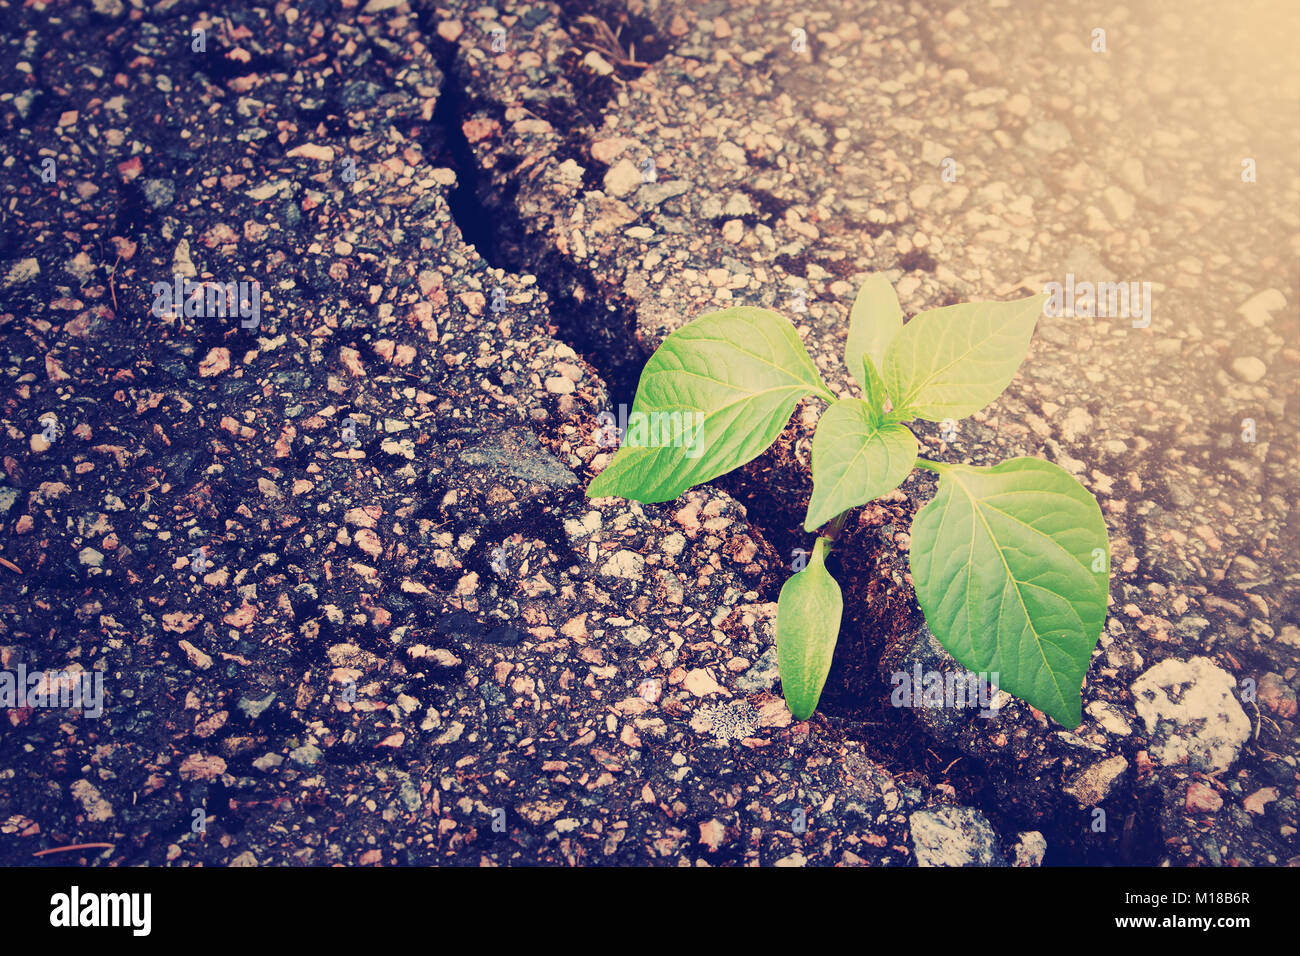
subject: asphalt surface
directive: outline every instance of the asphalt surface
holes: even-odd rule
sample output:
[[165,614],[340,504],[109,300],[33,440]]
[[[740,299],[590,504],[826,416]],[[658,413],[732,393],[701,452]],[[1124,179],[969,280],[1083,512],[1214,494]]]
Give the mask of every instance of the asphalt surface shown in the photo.
[[[1296,14],[1194,2],[1174,12],[858,2],[817,14],[794,4],[292,4],[215,14],[196,4],[102,2],[84,8],[4,6],[0,336],[4,341],[0,525],[0,671],[102,675],[102,706],[5,706],[0,716],[0,862],[110,865],[535,864],[1283,864],[1297,860],[1296,692],[1300,682],[1297,449],[1300,273],[1300,84],[1287,67]],[[1112,608],[1084,689],[1085,723],[1065,729],[1018,701],[1001,699],[995,716],[889,706],[892,672],[956,667],[921,626],[906,569],[908,521],[934,490],[922,473],[856,515],[837,572],[853,597],[821,713],[797,724],[780,699],[771,625],[808,493],[807,446],[821,404],[806,402],[774,449],[739,473],[661,506],[584,498],[583,487],[608,459],[596,416],[629,400],[644,358],[673,327],[725,304],[768,305],[790,316],[833,390],[854,392],[840,359],[856,284],[883,270],[909,313],[965,299],[1014,297],[1072,281],[1149,283],[1146,316],[1063,314],[1041,320],[1029,357],[1006,396],[950,433],[918,428],[931,457],[984,464],[1027,453],[1061,463],[1099,497],[1112,539]],[[156,287],[179,276],[213,290],[187,314]]]

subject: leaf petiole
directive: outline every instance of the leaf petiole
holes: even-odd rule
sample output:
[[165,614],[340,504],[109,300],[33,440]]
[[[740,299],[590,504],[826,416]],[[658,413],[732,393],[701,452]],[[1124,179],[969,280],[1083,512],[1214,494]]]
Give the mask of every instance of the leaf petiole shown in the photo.
[[831,549],[838,538],[847,520],[849,509],[842,512],[834,518],[829,523],[824,534],[826,540],[827,552]]
[[928,470],[941,475],[950,467],[946,464],[941,462],[936,462],[918,457],[915,461],[915,465],[923,469]]

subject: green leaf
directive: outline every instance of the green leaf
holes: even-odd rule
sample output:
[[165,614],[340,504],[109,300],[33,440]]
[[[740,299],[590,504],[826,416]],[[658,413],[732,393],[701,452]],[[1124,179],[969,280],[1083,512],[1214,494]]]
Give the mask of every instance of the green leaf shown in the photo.
[[1106,615],[1109,573],[1107,531],[1097,502],[1075,479],[1058,466],[1033,458],[1017,458],[987,469],[953,464],[937,466],[941,478],[937,496],[916,515],[911,532],[910,564],[918,600],[932,632],[959,662],[972,671],[998,675],[995,683],[1072,729],[1081,722],[1081,685]]
[[884,406],[887,398],[885,386],[873,360],[868,356],[863,355],[862,360],[864,371],[863,386],[865,399],[869,407],[870,419],[874,425],[879,425],[885,418]]
[[818,538],[807,566],[792,576],[784,585],[779,595],[777,623],[778,664],[784,697],[793,715],[799,720],[806,720],[815,710],[830,668],[839,630],[843,605],[840,587],[826,569],[824,562],[829,539]]
[[845,363],[850,372],[868,394],[868,401],[873,402],[870,364],[877,370],[883,367],[889,345],[903,328],[903,314],[892,286],[882,273],[874,273],[864,282],[851,309],[850,326],[845,352]]
[[921,313],[908,322],[892,342],[881,370],[885,386],[897,410],[932,422],[966,417],[993,401],[1007,387],[1024,358],[1046,297],[1039,295],[1009,302],[976,302],[949,306]]
[[910,473],[917,459],[918,445],[913,433],[904,425],[897,423],[878,425],[873,421],[870,406],[864,401],[852,399],[834,402],[825,412],[818,423],[812,446],[812,466],[814,486],[805,521],[805,530],[812,531],[842,512],[867,502],[896,488]]
[[622,445],[607,468],[589,484],[587,497],[618,496],[645,502],[671,501],[690,487],[711,480],[757,457],[775,440],[801,398],[815,392],[832,402],[835,397],[823,382],[793,327],[778,314],[764,308],[738,307],[702,316],[669,335],[644,367]]

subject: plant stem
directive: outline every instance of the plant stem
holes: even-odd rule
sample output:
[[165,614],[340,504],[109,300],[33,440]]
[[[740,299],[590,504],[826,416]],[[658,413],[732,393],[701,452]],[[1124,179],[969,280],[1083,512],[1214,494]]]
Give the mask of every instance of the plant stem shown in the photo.
[[832,545],[840,534],[847,520],[848,509],[835,517],[829,524],[824,535]]
[[918,457],[915,462],[916,466],[939,474],[942,474],[948,467],[945,463],[930,461],[926,459]]

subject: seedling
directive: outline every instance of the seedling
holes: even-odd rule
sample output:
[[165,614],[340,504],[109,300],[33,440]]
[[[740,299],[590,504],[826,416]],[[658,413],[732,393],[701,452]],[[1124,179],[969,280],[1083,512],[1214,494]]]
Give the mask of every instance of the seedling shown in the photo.
[[699,317],[668,336],[643,369],[623,445],[587,489],[588,497],[617,496],[648,503],[668,501],[757,457],[775,441],[801,398],[816,394],[828,403],[812,440],[813,489],[803,528],[820,532],[805,567],[786,582],[779,596],[777,624],[778,662],[784,696],[795,718],[806,719],[814,713],[829,671],[842,617],[842,593],[824,563],[851,510],[898,487],[916,466],[938,474],[938,492],[913,520],[909,560],[915,591],[929,628],[956,660],[971,671],[999,674],[999,685],[1071,729],[1081,722],[1081,685],[1105,618],[1109,581],[1108,538],[1098,503],[1068,472],[1046,461],[1022,456],[988,468],[919,459],[917,441],[906,421],[950,422],[969,416],[999,397],[1023,360],[1046,297],[954,305],[921,313],[906,324],[892,286],[878,274],[863,285],[851,311],[845,361],[864,398],[838,399],[821,378],[792,326],[775,311],[739,306]]

